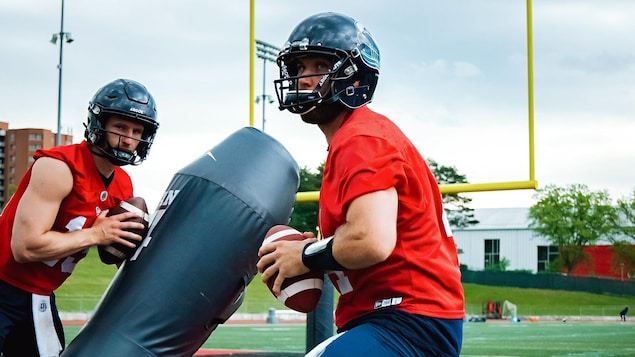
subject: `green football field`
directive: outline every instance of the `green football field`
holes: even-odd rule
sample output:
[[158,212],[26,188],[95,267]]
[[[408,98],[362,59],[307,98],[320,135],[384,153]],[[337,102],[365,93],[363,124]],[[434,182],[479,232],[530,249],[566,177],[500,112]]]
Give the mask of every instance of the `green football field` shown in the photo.
[[[635,356],[635,320],[622,323],[618,321],[618,312],[625,306],[633,306],[633,296],[616,296],[579,292],[513,288],[464,284],[466,300],[466,312],[470,315],[480,315],[483,302],[491,300],[508,300],[517,304],[519,316],[553,316],[549,322],[546,317],[534,323],[525,320],[519,323],[489,320],[485,323],[465,323],[462,356]],[[217,328],[202,347],[206,349],[219,349],[287,352],[301,355],[305,349],[306,327],[302,324],[253,324],[245,325],[229,323]],[[95,251],[85,259],[96,264],[81,264],[71,277],[56,293],[60,311],[89,312],[94,310],[97,303],[116,271],[115,267],[98,264]],[[237,312],[257,314],[265,313],[271,308],[284,308],[270,293],[257,276],[247,289],[247,297]],[[79,330],[80,326],[66,326],[66,341],[70,342]],[[568,323],[555,322],[555,316],[569,316]],[[576,318],[584,316],[603,322],[581,322]]]
[[[513,323],[505,321],[482,323],[466,323],[464,327],[464,336],[462,356],[521,356],[528,357],[567,356],[607,356],[635,356],[635,321],[628,321],[624,323],[617,321],[593,322],[527,322]],[[305,349],[305,339],[306,329],[304,324],[228,324],[219,326],[201,348],[207,349],[268,351],[302,353]],[[65,326],[68,342],[79,332],[79,326]]]

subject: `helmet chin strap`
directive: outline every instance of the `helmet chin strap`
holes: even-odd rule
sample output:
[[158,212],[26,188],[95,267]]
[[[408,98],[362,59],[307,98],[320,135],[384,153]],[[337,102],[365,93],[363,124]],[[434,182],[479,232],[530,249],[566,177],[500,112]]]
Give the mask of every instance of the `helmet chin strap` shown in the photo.
[[123,150],[113,148],[106,140],[107,139],[103,138],[105,148],[96,144],[91,144],[89,145],[97,150],[90,150],[97,156],[105,158],[114,165],[118,166],[133,165],[138,165],[141,161],[136,160],[137,155],[136,152],[131,153]]
[[345,106],[338,101],[334,101],[330,102],[327,102],[315,107],[311,110],[301,115],[302,120],[307,123],[312,124],[327,124],[335,120],[340,113],[347,109]]
[[[91,150],[91,152],[100,157],[106,158],[111,163],[116,166],[123,166],[131,164],[135,166],[135,162],[131,161],[134,158],[135,154],[131,154],[123,151],[114,149],[111,146],[108,150],[91,144],[96,150]],[[129,160],[123,160],[119,157],[124,157]]]
[[113,156],[111,160],[112,163],[119,166],[123,166],[129,164],[135,165],[135,161],[136,153],[130,153],[125,151],[112,148],[109,149],[113,152]]

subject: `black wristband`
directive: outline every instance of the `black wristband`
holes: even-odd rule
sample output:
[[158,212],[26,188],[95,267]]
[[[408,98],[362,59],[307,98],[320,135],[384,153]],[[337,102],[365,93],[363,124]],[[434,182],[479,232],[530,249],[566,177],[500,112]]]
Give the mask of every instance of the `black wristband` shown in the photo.
[[302,256],[302,260],[305,266],[312,270],[328,270],[343,271],[347,269],[336,261],[333,255],[333,237],[329,237],[306,245],[303,250]]

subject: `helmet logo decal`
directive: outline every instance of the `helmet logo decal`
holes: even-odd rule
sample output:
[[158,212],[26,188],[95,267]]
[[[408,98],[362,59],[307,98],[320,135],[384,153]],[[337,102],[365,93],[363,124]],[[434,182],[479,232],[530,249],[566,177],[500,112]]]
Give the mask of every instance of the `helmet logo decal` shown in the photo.
[[292,44],[293,45],[298,46],[300,50],[307,50],[310,42],[308,38],[303,38],[300,42]]
[[132,106],[129,110],[132,112],[138,113],[140,114],[144,114],[144,111],[140,109],[133,107]]
[[319,88],[321,88],[329,77],[330,75],[330,73],[328,73],[323,75],[318,83],[318,84],[315,89],[319,91]]

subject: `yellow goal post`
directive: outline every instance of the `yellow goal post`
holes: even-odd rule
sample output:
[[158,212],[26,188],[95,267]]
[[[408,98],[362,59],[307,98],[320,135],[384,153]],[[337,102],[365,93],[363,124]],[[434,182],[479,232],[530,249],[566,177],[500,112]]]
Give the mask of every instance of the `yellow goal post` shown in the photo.
[[[468,192],[501,191],[507,190],[538,189],[538,183],[535,177],[534,132],[534,92],[533,69],[533,55],[532,0],[526,0],[527,53],[528,89],[528,111],[529,167],[529,176],[528,180],[485,183],[462,183],[439,185],[442,194],[452,194]],[[254,126],[254,112],[255,94],[254,78],[255,46],[256,42],[255,37],[254,15],[255,17],[254,4],[255,0],[250,0],[250,91],[249,106],[250,126]],[[296,199],[297,202],[310,202],[319,200],[319,191],[311,191],[309,192],[298,192]]]

